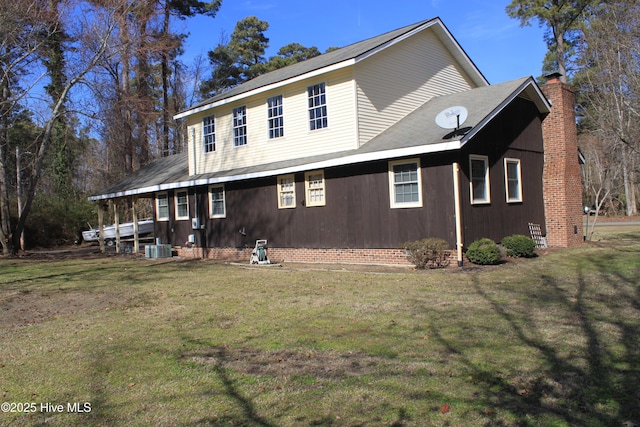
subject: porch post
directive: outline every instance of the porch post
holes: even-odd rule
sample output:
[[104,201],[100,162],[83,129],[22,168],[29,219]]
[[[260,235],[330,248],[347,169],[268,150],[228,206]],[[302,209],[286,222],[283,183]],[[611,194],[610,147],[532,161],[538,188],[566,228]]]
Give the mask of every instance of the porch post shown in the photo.
[[98,204],[98,238],[101,252],[105,254],[104,233],[104,212],[108,208],[104,201],[100,201]]
[[134,254],[139,254],[139,228],[138,224],[137,203],[137,198],[132,196],[132,210],[133,222],[134,244]]
[[120,253],[120,234],[119,213],[116,200],[113,201],[111,200],[109,201],[110,205],[114,208],[114,215],[115,233],[116,240],[115,242],[116,248],[116,253]]

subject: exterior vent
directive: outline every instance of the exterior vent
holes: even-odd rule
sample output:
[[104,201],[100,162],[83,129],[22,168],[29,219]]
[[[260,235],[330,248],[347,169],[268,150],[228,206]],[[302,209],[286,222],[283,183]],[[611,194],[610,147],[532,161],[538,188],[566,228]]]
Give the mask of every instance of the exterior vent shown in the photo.
[[156,245],[145,245],[145,258],[168,258],[172,256],[172,249],[170,244],[160,244]]

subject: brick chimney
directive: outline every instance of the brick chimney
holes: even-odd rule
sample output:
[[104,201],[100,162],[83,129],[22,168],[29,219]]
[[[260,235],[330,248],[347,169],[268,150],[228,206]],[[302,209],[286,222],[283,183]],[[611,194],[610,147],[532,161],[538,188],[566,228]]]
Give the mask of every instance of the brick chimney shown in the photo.
[[550,247],[570,247],[580,245],[583,241],[583,222],[582,187],[577,141],[577,131],[574,106],[575,102],[575,95],[568,85],[560,81],[560,74],[555,73],[549,76],[546,84],[540,87],[552,106],[550,113],[543,121],[544,161],[543,181],[547,242]]

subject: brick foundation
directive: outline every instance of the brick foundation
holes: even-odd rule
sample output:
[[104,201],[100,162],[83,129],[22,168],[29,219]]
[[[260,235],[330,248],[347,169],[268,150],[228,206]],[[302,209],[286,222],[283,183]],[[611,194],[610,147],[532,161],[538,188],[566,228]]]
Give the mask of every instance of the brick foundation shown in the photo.
[[[412,266],[404,249],[321,249],[299,248],[268,248],[268,256],[272,263],[287,262],[314,263],[333,263]],[[189,258],[203,258],[228,261],[249,262],[253,248],[209,248],[203,249],[198,247],[186,248],[176,248],[178,256]]]
[[543,178],[547,244],[552,247],[570,247],[580,245],[583,241],[582,184],[580,167],[578,158],[577,135],[574,106],[575,102],[575,95],[568,85],[563,83],[554,74],[541,89],[552,105],[551,112],[543,121],[544,157],[544,165]]

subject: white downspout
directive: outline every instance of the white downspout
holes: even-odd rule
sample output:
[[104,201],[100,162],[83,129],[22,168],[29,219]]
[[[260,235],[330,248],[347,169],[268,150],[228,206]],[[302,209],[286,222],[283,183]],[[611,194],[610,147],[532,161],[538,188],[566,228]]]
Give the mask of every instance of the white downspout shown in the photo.
[[460,195],[459,180],[459,165],[456,161],[453,164],[453,175],[454,197],[455,212],[456,234],[457,260],[458,267],[462,267],[463,263],[463,253],[462,228],[461,205]]

